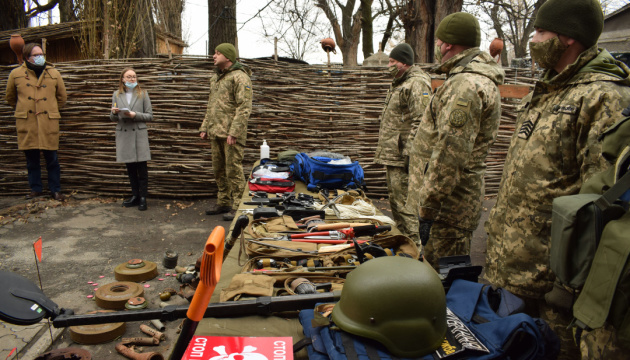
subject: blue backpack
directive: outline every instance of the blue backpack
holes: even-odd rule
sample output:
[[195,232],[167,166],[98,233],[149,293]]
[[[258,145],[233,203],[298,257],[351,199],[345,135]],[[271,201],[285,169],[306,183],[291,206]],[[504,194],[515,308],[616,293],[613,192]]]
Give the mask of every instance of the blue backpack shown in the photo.
[[316,191],[320,189],[348,189],[365,188],[364,171],[357,160],[349,164],[330,164],[333,159],[325,157],[311,157],[304,153],[300,153],[295,156],[293,165],[293,169],[296,179],[302,181],[306,184],[309,191]]

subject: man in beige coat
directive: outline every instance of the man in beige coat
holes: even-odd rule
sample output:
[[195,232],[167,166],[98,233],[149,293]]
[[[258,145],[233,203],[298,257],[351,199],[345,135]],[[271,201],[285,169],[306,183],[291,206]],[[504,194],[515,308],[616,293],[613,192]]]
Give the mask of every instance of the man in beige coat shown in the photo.
[[60,167],[57,154],[59,142],[59,123],[60,117],[59,108],[64,107],[67,97],[64,83],[60,74],[51,64],[46,62],[42,49],[38,44],[30,43],[23,47],[24,64],[10,72],[6,92],[6,100],[15,110],[16,124],[18,140],[18,149],[23,150],[26,156],[29,183],[31,190],[26,199],[42,196],[43,188],[41,179],[40,152],[44,154],[48,175],[48,187],[52,197],[56,200],[63,201],[64,197],[61,192],[60,181]]

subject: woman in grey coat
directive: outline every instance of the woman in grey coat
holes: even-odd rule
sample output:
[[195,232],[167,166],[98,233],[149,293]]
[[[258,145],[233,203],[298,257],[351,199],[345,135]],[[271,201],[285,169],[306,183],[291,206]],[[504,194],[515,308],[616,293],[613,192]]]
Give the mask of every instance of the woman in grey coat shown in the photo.
[[127,207],[138,206],[138,210],[147,210],[146,200],[148,183],[148,176],[147,161],[151,159],[146,121],[151,121],[153,117],[149,94],[138,85],[135,71],[131,68],[127,68],[122,71],[119,83],[119,88],[113,95],[110,119],[117,122],[116,129],[116,152],[117,162],[125,162],[133,195],[128,199],[123,201],[122,206]]

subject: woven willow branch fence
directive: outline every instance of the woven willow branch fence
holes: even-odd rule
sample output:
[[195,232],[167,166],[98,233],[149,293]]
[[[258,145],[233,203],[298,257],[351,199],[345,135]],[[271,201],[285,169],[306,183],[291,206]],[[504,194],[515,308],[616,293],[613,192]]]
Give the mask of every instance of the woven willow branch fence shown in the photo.
[[[141,86],[149,92],[154,110],[154,121],[148,125],[152,159],[149,163],[149,195],[157,197],[196,197],[215,196],[217,191],[211,165],[209,143],[198,138],[198,128],[205,114],[212,63],[205,58],[183,57],[170,60],[162,59],[94,60],[59,63],[55,65],[64,78],[68,94],[68,102],[62,113],[59,157],[61,164],[63,190],[105,195],[123,195],[129,192],[125,166],[115,162],[115,125],[109,119],[111,97],[122,69],[130,65],[136,69]],[[279,152],[290,148],[306,152],[321,149],[346,154],[363,165],[370,196],[387,196],[384,167],[373,163],[379,128],[379,118],[391,79],[383,68],[347,68],[278,63],[267,60],[243,60],[253,71],[252,80],[254,91],[253,111],[249,122],[247,147],[245,151],[244,167],[246,175],[259,156],[259,146],[265,138],[274,157]],[[27,194],[28,190],[24,152],[18,151],[13,109],[2,99],[0,103],[0,195]],[[506,99],[498,138],[488,158],[487,195],[496,193],[509,140],[514,129],[514,107],[518,100]],[[530,85],[533,81],[529,70],[508,69],[507,83]],[[12,67],[0,65],[0,88],[4,90]]]

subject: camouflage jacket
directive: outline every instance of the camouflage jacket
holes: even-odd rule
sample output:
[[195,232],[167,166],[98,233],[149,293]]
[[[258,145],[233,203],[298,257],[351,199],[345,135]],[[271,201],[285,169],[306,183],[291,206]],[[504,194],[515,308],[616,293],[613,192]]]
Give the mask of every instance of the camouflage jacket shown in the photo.
[[414,135],[430,97],[431,91],[431,79],[429,75],[417,66],[413,65],[399,78],[394,79],[387,94],[381,120],[378,143],[375,155],[375,162],[383,165],[405,167],[407,162],[404,157],[407,153],[407,147]]
[[519,108],[516,128],[507,155],[497,201],[486,224],[488,235],[486,278],[494,284],[502,286],[519,295],[539,298],[551,289],[554,278],[549,266],[552,202],[554,198],[578,193],[584,181],[607,166],[601,154],[601,145],[597,138],[621,117],[621,112],[630,102],[630,70],[623,64],[613,59],[606,50],[599,51],[595,46],[582,53],[578,59],[559,74],[552,70],[547,71],[536,84],[533,92],[523,99]]
[[483,179],[486,167],[485,161],[489,148],[496,136],[501,113],[500,95],[498,85],[502,84],[505,74],[502,68],[494,61],[490,55],[474,47],[455,56],[439,66],[435,70],[440,73],[447,73],[447,78],[443,85],[437,88],[427,107],[413,142],[410,158],[409,196],[416,198],[409,201],[410,206],[418,206],[418,215],[424,219],[438,221],[467,230],[474,230],[479,220],[483,190]]
[[208,101],[206,114],[199,131],[208,133],[209,138],[218,138],[225,139],[230,135],[236,138],[239,144],[244,145],[247,137],[247,125],[252,107],[252,87],[250,78],[251,72],[249,68],[237,62],[225,71],[220,71],[217,67],[217,73],[210,79],[210,93]]

